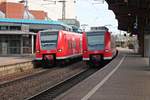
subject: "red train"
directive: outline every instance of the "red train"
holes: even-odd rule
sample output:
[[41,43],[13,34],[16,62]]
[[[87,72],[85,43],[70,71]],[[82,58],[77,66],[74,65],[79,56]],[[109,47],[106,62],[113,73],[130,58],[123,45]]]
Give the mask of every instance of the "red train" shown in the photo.
[[83,35],[83,61],[87,62],[85,63],[91,66],[96,66],[100,64],[101,64],[101,62],[106,60],[110,60],[114,57],[117,52],[116,51],[115,41],[113,35],[112,37],[109,31],[108,33],[108,29],[104,28],[105,29],[97,30],[93,30],[88,32],[84,32]]
[[36,63],[47,65],[55,65],[57,61],[57,63],[62,63],[67,60],[72,58],[81,57],[82,57],[82,34],[74,33],[75,32],[70,32],[62,30],[44,30],[46,31],[41,31],[37,34],[36,43]]

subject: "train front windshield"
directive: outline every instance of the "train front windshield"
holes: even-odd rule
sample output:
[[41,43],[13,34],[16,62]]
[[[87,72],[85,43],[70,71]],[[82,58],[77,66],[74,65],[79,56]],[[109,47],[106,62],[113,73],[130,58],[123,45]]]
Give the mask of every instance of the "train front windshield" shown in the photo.
[[57,45],[57,42],[58,32],[42,32],[40,33],[41,45],[42,49],[45,50],[55,49]]
[[87,35],[88,47],[89,50],[100,50],[104,49],[104,31],[99,31],[101,32],[87,32]]

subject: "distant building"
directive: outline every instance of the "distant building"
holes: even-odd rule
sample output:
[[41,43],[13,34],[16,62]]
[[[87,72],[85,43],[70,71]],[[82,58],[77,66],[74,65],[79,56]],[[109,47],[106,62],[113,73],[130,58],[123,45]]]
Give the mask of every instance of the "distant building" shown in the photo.
[[29,12],[36,18],[34,19],[44,20],[42,19],[47,19],[48,17],[46,12],[41,10],[29,10]]
[[[63,18],[62,17],[62,11],[63,5],[62,7],[62,2],[58,2],[61,1],[66,1],[65,6],[65,18],[68,19],[75,19],[76,15],[75,8],[76,7],[75,4],[76,6],[75,0],[46,0],[48,1],[44,0],[37,0],[39,1],[33,0],[28,0],[29,4],[29,8],[32,9],[40,10],[39,9],[46,11],[47,13],[48,11],[48,15],[51,19],[55,20]],[[51,1],[56,1],[56,3],[54,2]],[[52,2],[49,2],[50,1]]]
[[104,26],[94,26],[96,27],[91,27],[90,30],[93,31],[104,30],[108,30],[106,31],[110,30],[106,27]]
[[0,12],[1,16],[2,16],[1,12],[2,13],[5,15],[5,18],[9,18],[24,19],[38,19],[43,20],[47,18],[47,13],[45,11],[39,10],[27,10],[24,5],[25,4],[20,3],[10,2],[4,2],[7,0],[1,0],[0,3],[0,8],[1,14]]
[[61,20],[63,19],[57,19],[60,21],[72,27],[74,32],[75,30],[77,32],[79,30],[80,26],[80,22],[76,19],[67,19]]
[[0,3],[8,1],[6,0],[0,0]]
[[[63,3],[59,2],[58,1],[62,1],[64,0],[47,0],[47,1],[45,0],[28,0],[29,9],[40,10],[46,11],[48,14],[48,16],[51,17],[49,18],[54,20],[61,19],[62,17],[62,4]],[[66,19],[74,19],[76,15],[75,10],[75,0],[65,0],[66,1],[65,5],[66,3],[65,9],[65,13]],[[0,2],[12,2],[17,3],[22,0],[0,0]],[[50,1],[57,1],[55,4],[55,2],[48,2]]]
[[51,27],[49,24],[49,21],[45,21],[46,17],[47,19],[47,14],[45,11],[39,10],[30,10],[25,8],[24,4],[20,3],[12,2],[7,2],[7,0],[0,0],[0,55],[20,54],[31,54],[35,52],[35,43],[36,33],[41,30],[48,29],[52,28]]
[[[55,22],[56,21],[44,20],[48,18],[47,12],[38,9],[34,10],[29,10],[23,3],[19,3],[17,2],[21,0],[0,0],[0,55],[25,54],[33,54],[35,51],[35,43],[36,33],[41,30],[47,29],[60,28],[68,30],[71,29],[69,30],[73,29],[68,26],[69,25],[71,25],[73,27],[77,27],[76,29],[80,26],[78,21],[74,19],[65,20],[65,21],[68,25],[64,26],[63,25],[63,23]],[[57,17],[55,13],[59,13],[54,11],[50,8],[52,11],[54,16],[58,19],[62,17]],[[74,0],[67,0],[67,5],[70,3],[74,4],[72,1]],[[32,0],[30,0],[29,1],[29,6],[32,6],[30,5]],[[52,24],[56,23],[54,26],[50,25],[51,22]],[[35,6],[37,1],[33,0],[35,3],[35,4],[33,3]],[[38,5],[37,8],[40,8],[41,5]],[[62,5],[58,5],[60,6],[61,9],[62,7]],[[68,5],[66,8],[67,11],[68,7]],[[44,0],[39,0],[40,2]],[[73,10],[72,13],[74,14]],[[71,9],[72,8],[68,9],[71,10]],[[66,18],[68,18],[67,15]],[[62,24],[61,26],[59,25]]]
[[2,2],[0,5],[0,11],[2,11],[5,15],[6,18],[13,18],[22,19],[24,14],[25,9],[23,4],[17,3],[6,2]]
[[71,30],[71,27],[67,25],[57,21],[47,20],[34,20],[22,19],[18,19],[0,18],[0,55],[24,54],[33,54],[35,51],[35,43],[36,33],[41,30],[53,29],[70,30]]

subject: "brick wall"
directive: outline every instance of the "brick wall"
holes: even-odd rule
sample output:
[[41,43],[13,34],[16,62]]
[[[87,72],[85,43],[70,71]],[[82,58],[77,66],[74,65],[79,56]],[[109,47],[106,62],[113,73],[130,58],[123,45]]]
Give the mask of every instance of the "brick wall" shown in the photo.
[[7,1],[5,0],[0,0],[0,3],[5,2]]
[[24,11],[25,9],[23,4],[17,3],[8,3],[10,2],[4,4],[6,4],[6,17],[9,18],[16,18],[21,19],[23,17]]
[[0,4],[0,10],[5,13],[7,19],[8,18],[14,18],[21,19],[22,18],[24,13],[24,9],[25,9],[23,4],[18,3],[4,2]]
[[[24,14],[24,10],[25,10],[24,4],[11,2],[6,2],[6,0],[0,0],[0,12],[1,10],[4,14],[5,13],[6,18],[11,18],[22,19]],[[30,12],[35,18],[36,19],[43,20],[47,17],[47,13],[41,10],[30,10]]]
[[0,12],[1,10],[4,14],[6,11],[6,5],[4,3],[0,3]]
[[42,20],[46,18],[47,17],[47,13],[43,11],[37,10],[39,11],[35,10],[30,10],[30,13],[36,18],[34,19],[38,19]]

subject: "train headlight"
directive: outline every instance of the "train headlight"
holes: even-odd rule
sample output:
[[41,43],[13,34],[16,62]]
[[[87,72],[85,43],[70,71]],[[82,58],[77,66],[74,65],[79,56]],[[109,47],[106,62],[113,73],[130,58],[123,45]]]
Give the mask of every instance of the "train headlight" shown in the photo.
[[36,53],[40,53],[40,50],[37,50]]
[[61,52],[62,52],[62,49],[59,49],[56,51]]
[[88,50],[83,50],[83,53],[86,53],[87,51]]
[[110,52],[110,50],[108,49],[106,49],[105,52]]

